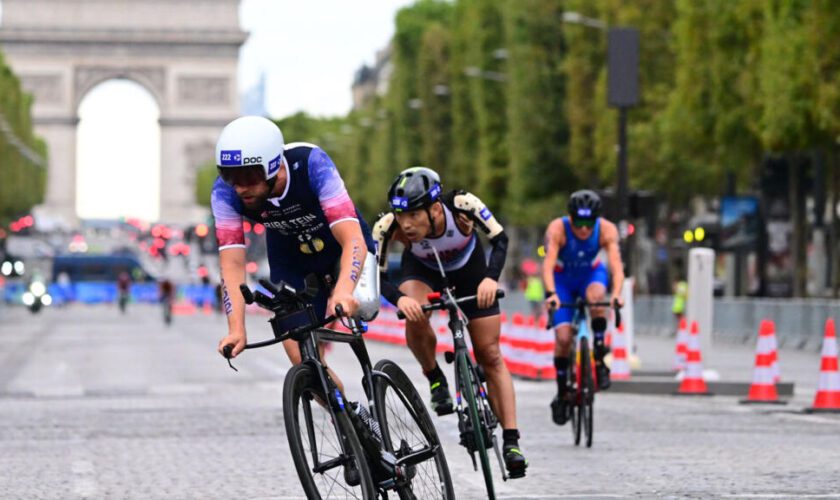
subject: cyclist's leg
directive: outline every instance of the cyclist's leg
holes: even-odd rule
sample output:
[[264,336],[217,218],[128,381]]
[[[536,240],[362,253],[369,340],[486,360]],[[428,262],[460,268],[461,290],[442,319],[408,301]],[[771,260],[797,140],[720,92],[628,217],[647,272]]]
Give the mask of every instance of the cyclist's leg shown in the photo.
[[[436,347],[436,337],[427,315],[422,321],[412,321],[406,318],[406,343],[419,363],[424,373],[432,372],[436,365],[435,351]],[[428,304],[427,295],[433,291],[430,285],[424,281],[412,277],[403,281],[399,287],[400,291],[421,304]]]
[[[570,361],[569,357],[573,341],[571,324],[575,310],[568,308],[560,308],[553,314],[552,323],[555,327],[554,367],[556,371],[557,395],[551,402],[552,420],[559,425],[565,424],[568,418],[567,409],[567,383],[570,367]],[[560,273],[555,273],[555,289],[561,304],[573,304],[576,299],[572,284],[568,277]]]
[[[480,309],[475,301],[462,304],[461,309],[469,320],[468,327],[476,359],[484,370],[491,407],[502,426],[503,449],[505,464],[511,478],[524,477],[528,463],[519,446],[519,432],[517,427],[515,394],[511,375],[502,356],[500,348],[500,337],[501,329],[499,304],[495,302],[488,308]],[[451,273],[450,279],[459,286],[455,295],[462,296],[474,295],[485,276],[486,266],[483,250],[478,245],[465,266]]]
[[[419,364],[430,385],[431,401],[432,409],[439,415],[445,415],[453,412],[453,404],[445,375],[436,361],[436,337],[427,314],[421,321],[414,321],[406,320],[406,342]],[[400,291],[421,304],[428,304],[427,295],[440,287],[437,277],[427,268],[408,252],[404,252],[401,266],[403,274],[400,286]]]
[[[608,351],[605,342],[605,332],[607,328],[607,316],[609,309],[602,307],[591,307],[589,312],[591,317],[591,327],[593,334],[593,354],[595,359],[598,384],[601,389],[606,389],[610,386],[609,371],[602,360]],[[606,302],[608,275],[603,265],[594,269],[586,285],[585,292],[587,302]]]
[[[306,276],[313,273],[322,277],[330,273],[332,267],[329,258],[321,259],[316,261],[306,262],[292,258],[281,260],[275,266],[276,258],[284,258],[279,255],[270,254],[271,274],[271,281],[276,284],[282,281],[298,290],[304,289]],[[312,302],[317,317],[322,318],[326,316],[326,309],[328,296],[331,292],[321,287]],[[301,363],[301,355],[298,342],[290,339],[282,343],[288,357],[292,364],[296,365]],[[309,323],[308,315],[298,314],[279,322],[280,329],[286,330]],[[327,368],[330,377],[340,390],[344,390],[343,383],[334,371]],[[322,343],[319,347],[319,355],[323,363],[327,365],[325,358],[324,346]]]

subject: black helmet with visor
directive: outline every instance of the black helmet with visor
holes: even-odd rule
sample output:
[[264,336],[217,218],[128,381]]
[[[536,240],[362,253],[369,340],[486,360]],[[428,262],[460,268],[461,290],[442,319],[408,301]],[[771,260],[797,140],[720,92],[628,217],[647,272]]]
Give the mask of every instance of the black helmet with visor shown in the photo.
[[442,191],[439,175],[434,171],[425,167],[412,167],[401,172],[393,182],[388,193],[389,203],[394,212],[398,213],[420,209],[428,209],[440,196]]
[[588,190],[580,190],[575,192],[570,196],[568,204],[568,211],[573,225],[580,227],[593,227],[601,213],[601,199],[594,191]]

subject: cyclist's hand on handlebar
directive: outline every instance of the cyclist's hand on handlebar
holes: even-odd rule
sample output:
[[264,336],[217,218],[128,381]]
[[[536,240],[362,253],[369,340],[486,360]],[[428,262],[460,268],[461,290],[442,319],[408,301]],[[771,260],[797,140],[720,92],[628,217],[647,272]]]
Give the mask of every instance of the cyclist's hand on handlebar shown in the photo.
[[620,308],[624,306],[623,300],[622,299],[619,295],[613,294],[609,302],[615,306],[616,305]]
[[498,283],[494,280],[490,278],[484,278],[478,286],[476,294],[477,299],[476,300],[477,304],[480,309],[485,309],[492,306],[496,299],[496,293],[498,289]]
[[219,342],[217,350],[223,356],[225,356],[224,349],[228,344],[233,346],[231,358],[235,358],[245,347],[247,340],[245,332],[230,333]]
[[557,309],[560,307],[561,303],[556,293],[555,293],[547,297],[545,301],[546,307],[549,309]]
[[398,299],[397,305],[398,309],[404,314],[409,321],[417,322],[422,321],[426,318],[425,312],[423,311],[420,303],[414,299],[408,296],[403,296]]
[[359,307],[359,301],[350,293],[342,293],[335,291],[328,301],[327,308],[327,314],[339,316],[336,312],[336,306],[340,304],[344,316],[351,317],[355,315]]

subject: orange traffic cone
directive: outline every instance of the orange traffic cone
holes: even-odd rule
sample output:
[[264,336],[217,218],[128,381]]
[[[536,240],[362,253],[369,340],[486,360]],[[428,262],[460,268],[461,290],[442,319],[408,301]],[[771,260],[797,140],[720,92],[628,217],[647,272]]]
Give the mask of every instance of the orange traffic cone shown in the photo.
[[676,340],[675,355],[675,359],[673,367],[673,371],[680,371],[685,369],[686,365],[688,334],[688,329],[686,320],[684,316],[681,316],[679,322]]
[[613,380],[626,380],[630,379],[630,368],[628,360],[627,345],[626,337],[624,333],[623,324],[616,329],[613,339],[612,354],[612,360],[610,370],[610,378]]
[[711,395],[703,378],[702,357],[700,347],[698,325],[696,321],[692,321],[688,343],[686,362],[686,366],[683,379],[678,389],[677,394],[684,395]]
[[806,410],[812,412],[840,412],[840,370],[838,370],[838,350],[834,320],[829,318],[826,323],[819,380],[816,396],[812,407]]
[[778,360],[778,347],[777,338],[775,332],[775,325],[772,321],[768,321],[770,331],[771,357],[771,369],[773,377],[773,381],[776,383],[780,383],[780,366]]
[[756,353],[753,380],[747,398],[740,401],[742,404],[757,403],[787,404],[783,401],[779,401],[773,372],[774,348],[774,326],[771,320],[763,320],[760,325]]

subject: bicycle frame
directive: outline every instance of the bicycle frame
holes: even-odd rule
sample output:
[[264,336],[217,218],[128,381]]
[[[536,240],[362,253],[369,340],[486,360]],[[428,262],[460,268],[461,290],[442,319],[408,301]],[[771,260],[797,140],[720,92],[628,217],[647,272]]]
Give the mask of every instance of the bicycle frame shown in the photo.
[[[322,393],[330,400],[323,405],[328,409],[336,435],[343,435],[335,412],[346,411],[344,398],[321,360],[318,344],[324,341],[336,342],[349,344],[363,371],[362,385],[367,398],[370,412],[377,421],[382,423],[385,409],[377,407],[375,400],[375,381],[378,376],[392,384],[391,378],[385,373],[374,369],[362,335],[367,329],[366,322],[348,317],[345,324],[351,333],[329,329],[325,326],[339,319],[334,316],[319,320],[312,304],[307,304],[284,314],[278,313],[269,321],[276,337],[269,340],[246,345],[245,349],[264,347],[290,339],[297,340],[301,355],[301,364],[309,366],[317,374]],[[380,489],[389,489],[394,487],[398,478],[402,476],[401,468],[426,461],[437,453],[439,445],[415,452],[398,459],[377,441],[359,436],[360,441],[379,477],[386,478],[378,483]],[[317,440],[310,427],[308,435],[312,456],[313,472],[322,473],[338,465],[348,454],[344,440],[340,440],[342,456],[321,464],[318,459]],[[308,316],[308,324],[284,331],[281,325],[282,320],[304,313]],[[396,392],[412,419],[419,421],[419,417],[403,393]],[[311,422],[312,414],[308,407],[304,405],[304,414]],[[265,303],[265,296],[257,296],[257,302]]]
[[[582,403],[585,395],[588,399],[594,397],[594,394],[584,394],[585,389],[582,382],[581,357],[581,351],[580,346],[582,342],[587,342],[588,346],[589,363],[591,380],[595,380],[595,365],[592,336],[587,321],[588,316],[585,304],[581,302],[576,308],[572,322],[572,328],[574,333],[575,385],[576,394],[575,392],[576,403]],[[597,384],[593,389],[598,392]]]

